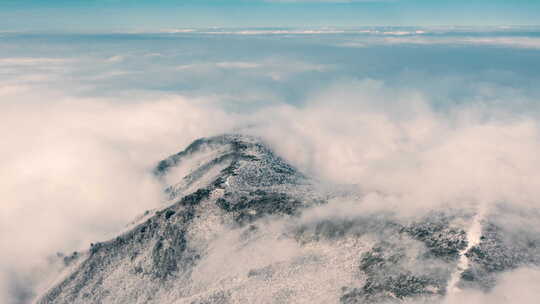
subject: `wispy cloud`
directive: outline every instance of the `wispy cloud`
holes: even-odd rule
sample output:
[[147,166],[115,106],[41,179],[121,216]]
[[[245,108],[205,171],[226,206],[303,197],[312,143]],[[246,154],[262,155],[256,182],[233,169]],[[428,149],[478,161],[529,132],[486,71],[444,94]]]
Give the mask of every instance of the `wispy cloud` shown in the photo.
[[51,58],[29,57],[11,57],[9,58],[0,58],[0,65],[7,66],[25,66],[40,65],[44,65],[63,64],[73,60],[61,58]]
[[268,76],[272,79],[277,81],[285,79],[289,76],[294,74],[306,72],[320,72],[333,68],[330,65],[316,64],[299,61],[282,61],[274,59],[265,60],[256,62],[250,61],[225,61],[213,63],[197,63],[181,65],[177,66],[176,69],[182,71],[194,71],[200,73],[214,73],[218,70],[232,70],[248,72],[259,72],[260,74]]
[[536,49],[540,48],[540,38],[524,37],[407,37],[405,38],[387,38],[384,42],[391,43],[414,44],[444,44],[449,45],[456,44],[496,46],[523,48],[529,48]]

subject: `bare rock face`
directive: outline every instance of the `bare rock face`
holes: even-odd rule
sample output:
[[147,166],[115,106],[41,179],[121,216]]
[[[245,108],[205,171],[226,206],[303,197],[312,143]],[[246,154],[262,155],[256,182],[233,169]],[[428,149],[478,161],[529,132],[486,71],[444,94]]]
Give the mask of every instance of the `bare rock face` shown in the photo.
[[[466,230],[472,214],[456,211],[437,211],[418,218],[398,218],[395,214],[380,212],[343,218],[329,217],[310,218],[303,215],[324,205],[344,193],[329,192],[276,155],[259,139],[241,135],[223,135],[197,140],[181,152],[159,162],[153,174],[164,183],[169,202],[163,209],[148,213],[128,231],[109,241],[92,244],[88,251],[64,257],[67,275],[38,299],[38,303],[335,303],[393,303],[412,299],[432,303],[440,301],[448,294],[451,278],[459,271],[458,287],[485,290],[495,287],[499,273],[522,266],[540,264],[540,237],[535,233],[519,234],[521,239],[508,238],[516,229],[486,217],[481,242],[469,247]],[[459,260],[468,259],[468,269],[458,269]]]

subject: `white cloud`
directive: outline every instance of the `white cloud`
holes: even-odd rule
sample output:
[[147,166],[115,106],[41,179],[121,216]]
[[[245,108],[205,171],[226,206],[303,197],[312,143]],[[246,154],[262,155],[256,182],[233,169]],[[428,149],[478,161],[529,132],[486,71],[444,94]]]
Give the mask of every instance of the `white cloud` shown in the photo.
[[[22,85],[18,87],[4,87],[0,107],[0,119],[4,127],[0,130],[3,148],[0,152],[0,180],[4,186],[0,191],[3,202],[0,209],[0,257],[0,287],[15,283],[13,273],[21,277],[21,291],[31,291],[51,269],[47,258],[58,251],[69,252],[88,248],[89,244],[113,235],[145,210],[160,206],[162,188],[149,173],[157,161],[180,149],[198,137],[219,133],[230,124],[222,111],[207,107],[204,100],[188,100],[182,97],[158,96],[148,100],[138,100],[134,95],[129,102],[91,98],[77,98]],[[0,294],[0,298],[5,299],[10,295]]]
[[443,304],[473,303],[482,304],[498,304],[509,303],[532,304],[537,303],[540,296],[540,291],[537,287],[540,280],[540,270],[533,268],[523,268],[510,272],[506,273],[500,278],[496,287],[491,291],[487,293],[483,293],[474,291],[465,291],[449,296]]
[[[488,37],[484,38],[480,37],[428,37],[410,36],[412,37],[386,38],[380,42],[391,44],[421,44],[425,45],[436,44],[459,45],[476,45],[495,46],[521,48],[540,49],[540,38],[524,37]],[[350,44],[351,47],[354,44]]]
[[[2,274],[19,273],[28,286],[45,271],[46,257],[58,250],[70,251],[86,248],[89,243],[112,235],[144,209],[160,206],[160,186],[154,183],[148,174],[155,162],[183,148],[193,139],[238,129],[262,136],[283,156],[304,171],[334,183],[355,184],[363,195],[350,202],[336,201],[306,216],[344,217],[381,209],[399,211],[402,215],[417,214],[442,205],[473,207],[503,201],[529,207],[538,207],[537,199],[540,195],[539,171],[540,132],[535,119],[470,105],[457,107],[443,113],[435,112],[422,93],[412,89],[399,89],[380,81],[364,80],[341,82],[312,94],[309,104],[301,107],[274,105],[250,114],[227,114],[208,100],[163,95],[123,96],[114,99],[74,98],[58,92],[34,91],[35,87],[23,86],[5,90],[0,108],[0,117],[5,127],[0,134],[7,149],[0,150],[0,180],[3,186],[0,194],[4,200],[0,215],[0,231],[3,242],[0,246]],[[9,277],[2,277],[0,283],[12,282]]]
[[211,74],[219,72],[219,69],[228,70],[235,70],[241,72],[252,72],[267,76],[276,81],[284,81],[290,76],[298,73],[314,71],[320,72],[328,70],[332,68],[332,65],[319,64],[315,64],[307,62],[298,61],[282,60],[278,58],[269,58],[262,61],[223,61],[212,63],[193,63],[176,66],[175,70],[188,70],[195,73],[206,74]]
[[[391,209],[407,214],[439,206],[461,204],[469,207],[503,201],[520,206],[539,207],[540,137],[536,100],[531,100],[518,88],[501,88],[493,84],[474,84],[475,93],[463,98],[464,105],[451,105],[442,110],[436,108],[428,95],[416,88],[405,89],[385,81],[340,79],[341,74],[334,74],[314,92],[309,92],[304,106],[285,105],[264,86],[217,94],[205,91],[208,80],[216,73],[244,80],[263,74],[285,85],[295,73],[331,71],[334,67],[326,61],[306,61],[275,57],[259,60],[248,57],[236,61],[224,56],[210,61],[196,61],[175,67],[200,77],[205,82],[201,91],[189,97],[143,91],[116,92],[111,98],[77,97],[68,93],[118,76],[136,73],[148,82],[144,67],[130,68],[124,57],[107,55],[96,59],[77,60],[42,57],[12,57],[0,59],[3,74],[0,86],[0,137],[4,148],[0,150],[0,195],[3,199],[0,209],[0,291],[1,300],[13,291],[4,284],[14,282],[15,273],[29,287],[47,273],[47,254],[84,248],[91,242],[106,238],[147,208],[159,207],[160,189],[148,174],[150,168],[162,158],[181,149],[198,137],[238,130],[262,136],[283,156],[302,170],[331,183],[354,184],[363,195],[352,201],[335,201],[310,216],[352,216],[370,209]],[[362,39],[361,43],[459,43],[536,48],[536,38],[469,38],[387,37],[401,33],[373,33],[381,40]],[[245,113],[231,114],[220,108],[230,106],[222,100],[241,99],[247,108],[251,100],[269,100],[264,108]],[[271,34],[316,34],[333,33],[331,29],[324,30],[270,31]],[[513,113],[509,105],[518,100],[527,105],[527,113]],[[79,78],[73,77],[74,62],[85,73]],[[125,70],[107,63],[107,59],[128,65]],[[170,54],[159,54],[148,59],[159,61]],[[260,34],[267,31],[239,31],[244,35]],[[518,274],[502,285],[524,278]],[[151,83],[152,88],[161,86],[159,79]],[[531,281],[538,280],[535,274],[527,274]],[[443,87],[440,99],[448,98]],[[485,300],[486,295],[469,295]],[[429,75],[420,79],[430,81]]]
[[539,163],[540,131],[535,119],[497,113],[496,109],[476,108],[472,105],[455,108],[452,112],[437,113],[429,105],[424,96],[413,90],[394,89],[379,82],[364,81],[356,83],[338,85],[315,96],[312,104],[300,109],[288,106],[265,110],[256,120],[267,124],[261,124],[258,132],[266,137],[279,151],[300,168],[338,183],[357,184],[364,193],[378,194],[366,197],[366,203],[411,211],[431,208],[442,205],[492,203],[503,201],[535,207],[539,206],[536,199],[540,194],[540,185],[534,179],[540,167],[531,164]]
[[10,66],[15,65],[13,66],[28,65],[40,65],[47,64],[45,65],[58,64],[63,64],[71,61],[72,60],[61,58],[49,58],[29,57],[10,57],[6,58],[0,58],[0,66]]
[[110,57],[105,60],[108,62],[115,63],[124,61],[126,58],[126,56],[120,55],[116,55],[111,57]]
[[232,31],[228,30],[220,31],[201,31],[200,34],[207,34],[230,35],[308,35],[331,34],[341,34],[347,32],[343,30],[331,29],[290,29],[280,29],[278,30],[236,30]]
[[174,34],[179,33],[190,33],[195,32],[195,29],[163,29],[159,31],[165,33],[170,33]]
[[219,62],[215,64],[217,65],[216,66],[220,68],[240,69],[250,69],[259,68],[263,66],[262,64],[254,62]]

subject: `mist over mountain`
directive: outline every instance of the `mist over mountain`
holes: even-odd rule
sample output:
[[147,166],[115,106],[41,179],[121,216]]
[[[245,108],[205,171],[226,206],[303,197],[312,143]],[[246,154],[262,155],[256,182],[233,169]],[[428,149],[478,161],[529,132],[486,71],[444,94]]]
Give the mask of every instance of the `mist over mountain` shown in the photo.
[[534,303],[540,298],[536,287],[540,281],[540,204],[540,131],[538,110],[540,70],[538,30],[534,28],[378,28],[266,29],[169,29],[156,33],[71,34],[0,33],[0,116],[3,147],[0,151],[1,208],[0,221],[0,299],[4,303]]
[[153,173],[170,184],[166,189],[170,203],[169,207],[155,211],[148,211],[126,232],[109,241],[90,244],[90,250],[59,257],[67,269],[63,278],[40,298],[37,303],[231,303],[250,302],[273,303],[277,302],[314,303],[338,302],[345,303],[385,303],[411,300],[432,303],[450,300],[463,291],[491,291],[505,271],[540,265],[539,233],[527,226],[539,220],[540,214],[502,204],[483,211],[481,206],[471,209],[451,208],[435,209],[424,215],[404,217],[388,210],[372,211],[346,216],[335,216],[330,210],[346,208],[345,203],[360,200],[363,195],[335,187],[326,190],[275,155],[260,139],[238,135],[224,135],[196,140],[183,151],[160,162]]

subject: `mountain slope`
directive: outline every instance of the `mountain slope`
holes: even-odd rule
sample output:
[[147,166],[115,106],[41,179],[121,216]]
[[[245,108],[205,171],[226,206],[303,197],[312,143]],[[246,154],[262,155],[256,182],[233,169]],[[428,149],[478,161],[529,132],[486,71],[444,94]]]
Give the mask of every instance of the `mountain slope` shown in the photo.
[[[455,288],[472,288],[488,290],[495,285],[497,273],[524,265],[538,264],[540,239],[530,232],[518,245],[511,245],[505,239],[512,231],[488,217],[480,224],[485,228],[479,243],[470,243],[469,228],[476,217],[474,212],[459,210],[434,211],[418,218],[400,218],[389,212],[369,213],[347,217],[324,216],[312,217],[306,215],[343,200],[354,200],[355,195],[329,193],[277,156],[260,139],[239,135],[224,135],[197,140],[183,151],[160,162],[153,173],[167,185],[170,203],[168,207],[148,215],[144,221],[125,233],[109,241],[95,244],[86,252],[63,258],[70,269],[68,275],[39,299],[38,303],[351,303],[399,302],[408,299],[431,302],[440,300]],[[462,260],[466,261],[466,269],[460,269]]]
[[[66,259],[68,263],[81,263],[65,280],[46,294],[39,303],[111,302],[150,302],[155,294],[170,282],[177,280],[188,280],[193,267],[204,253],[206,238],[211,238],[214,231],[222,226],[239,227],[260,218],[274,214],[293,215],[304,203],[294,194],[307,191],[307,179],[253,138],[242,136],[228,135],[195,141],[184,151],[160,162],[155,171],[156,175],[164,179],[168,174],[181,179],[166,189],[172,200],[177,200],[172,205],[160,211],[130,231],[112,240],[92,245],[89,251],[82,256],[75,255]],[[219,223],[213,224],[219,217]]]

